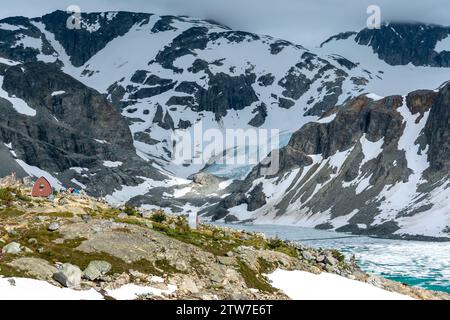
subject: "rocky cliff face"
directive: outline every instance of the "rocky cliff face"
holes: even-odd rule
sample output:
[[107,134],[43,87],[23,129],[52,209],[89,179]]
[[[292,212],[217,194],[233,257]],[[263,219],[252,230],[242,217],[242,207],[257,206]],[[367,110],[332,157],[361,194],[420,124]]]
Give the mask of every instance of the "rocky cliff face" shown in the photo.
[[425,127],[425,132],[429,146],[428,159],[430,163],[430,168],[432,172],[441,172],[445,173],[450,171],[450,160],[449,158],[450,152],[450,86],[448,83],[440,90],[439,94],[435,97],[433,107],[430,112],[429,118]]
[[327,40],[324,44],[332,40],[347,38],[356,34],[355,40],[357,44],[364,46],[368,46],[377,54],[380,59],[391,65],[406,65],[410,63],[416,66],[450,67],[450,48],[439,49],[437,46],[438,43],[450,36],[450,28],[442,26],[417,23],[390,23],[388,24],[383,24],[380,29],[365,29],[357,33],[343,33]]
[[[424,239],[435,237],[449,238],[445,204],[439,202],[448,199],[449,176],[448,163],[449,108],[450,100],[448,94],[450,87],[447,83],[439,92],[424,90],[413,92],[406,96],[390,96],[377,101],[361,95],[333,113],[325,114],[321,120],[307,124],[293,135],[289,143],[280,153],[281,170],[275,177],[260,176],[261,165],[255,167],[237,191],[210,210],[214,219],[267,221],[272,219],[276,222],[305,225],[323,229],[332,229],[360,234]],[[237,213],[237,206],[248,214]]]
[[[133,141],[128,126],[120,113],[111,106],[104,96],[62,72],[54,66],[42,63],[29,63],[19,66],[13,66],[6,70],[3,82],[3,89],[11,96],[15,96],[25,101],[29,106],[37,111],[40,117],[44,117],[60,126],[64,125],[72,131],[73,136],[79,136],[81,141],[85,135],[94,143],[98,140],[106,141],[105,145],[112,145],[123,152],[133,152]],[[89,147],[84,147],[87,156],[103,153],[95,150],[91,151]],[[55,144],[64,144],[55,141]]]
[[65,12],[61,11],[57,11],[50,14],[45,15],[41,18],[33,19],[33,22],[42,23],[45,25],[45,29],[54,35],[55,40],[61,44],[68,55],[73,66],[78,67],[83,65],[98,52],[103,49],[112,39],[125,35],[135,24],[148,22],[151,15],[143,13],[131,13],[125,12],[107,13],[97,14],[99,13],[83,14],[80,29],[70,29],[66,27],[69,15]]
[[[1,89],[4,93],[0,101],[3,116],[0,120],[0,139],[11,151],[14,157],[27,164],[29,173],[34,170],[28,166],[39,168],[60,175],[61,182],[80,188],[80,184],[92,184],[91,190],[97,192],[106,188],[112,191],[116,187],[120,187],[123,180],[133,182],[135,178],[129,177],[124,173],[119,173],[122,179],[107,178],[111,173],[103,164],[104,162],[129,163],[140,160],[135,154],[132,137],[127,123],[117,110],[111,106],[104,96],[69,76],[53,65],[37,62],[32,62],[19,65],[4,67]],[[79,170],[72,168],[83,168],[83,171],[90,171],[89,175],[79,173],[78,184],[73,182]]]

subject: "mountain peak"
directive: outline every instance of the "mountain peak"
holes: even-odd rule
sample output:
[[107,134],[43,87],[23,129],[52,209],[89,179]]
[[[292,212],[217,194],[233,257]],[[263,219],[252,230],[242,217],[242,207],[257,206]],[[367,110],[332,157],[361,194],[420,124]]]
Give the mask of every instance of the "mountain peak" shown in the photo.
[[376,53],[380,59],[393,66],[411,64],[415,66],[450,67],[450,46],[446,47],[440,49],[439,43],[446,40],[450,35],[450,27],[446,27],[432,24],[408,22],[391,22],[382,24],[381,29],[364,29],[358,32],[349,32],[341,33],[330,38],[320,45],[322,47],[332,41],[344,40],[355,34],[355,42],[360,45],[371,47],[374,53]]

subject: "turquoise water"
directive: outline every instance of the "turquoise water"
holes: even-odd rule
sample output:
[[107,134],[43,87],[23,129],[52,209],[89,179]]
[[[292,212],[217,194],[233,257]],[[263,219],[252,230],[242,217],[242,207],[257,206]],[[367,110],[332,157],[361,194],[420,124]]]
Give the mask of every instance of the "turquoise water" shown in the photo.
[[298,227],[270,225],[233,225],[228,224],[224,226],[245,230],[264,233],[269,236],[277,236],[283,239],[295,241],[310,247],[334,248],[339,250],[348,256],[354,254],[363,270],[378,275],[413,286],[450,293],[450,243],[422,242],[414,241],[392,240],[365,237]]

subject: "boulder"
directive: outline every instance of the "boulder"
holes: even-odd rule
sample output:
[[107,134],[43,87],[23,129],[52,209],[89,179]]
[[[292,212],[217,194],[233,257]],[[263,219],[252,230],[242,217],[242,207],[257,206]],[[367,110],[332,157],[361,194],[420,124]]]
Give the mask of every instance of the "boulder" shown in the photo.
[[232,257],[227,257],[217,256],[217,262],[222,265],[231,266],[236,264],[236,260]]
[[59,271],[53,274],[53,279],[59,283],[63,286],[69,288],[75,288],[80,286],[81,281],[82,273],[81,269],[77,266],[67,263],[62,266],[62,267]]
[[112,266],[109,262],[103,261],[91,261],[86,269],[84,270],[83,275],[86,279],[93,281],[106,274],[111,270]]
[[34,277],[38,279],[45,280],[51,280],[54,273],[58,272],[57,268],[49,264],[46,260],[36,258],[24,257],[15,260],[8,264],[12,267],[26,272]]
[[307,251],[303,251],[302,254],[302,255],[304,259],[309,261],[314,260],[314,257],[312,253],[311,255],[311,253]]
[[331,255],[332,254],[327,254],[325,257],[325,261],[327,265],[334,266],[336,266],[338,264],[338,260]]
[[2,253],[5,254],[19,254],[21,251],[21,246],[19,243],[15,242],[12,242],[2,248]]
[[218,184],[220,182],[218,178],[213,175],[204,172],[200,172],[192,176],[193,182],[195,183],[203,186],[212,185]]
[[199,290],[197,286],[193,280],[187,277],[186,277],[180,286],[180,290],[185,291],[187,291],[193,294],[195,294],[199,292]]
[[186,272],[188,270],[188,266],[186,264],[183,260],[177,260],[175,263],[175,268],[180,271],[182,272]]
[[52,231],[50,232],[56,231],[60,228],[60,224],[58,222],[55,222],[51,223],[48,227],[48,231]]
[[148,211],[144,211],[140,213],[141,217],[146,219],[150,218],[153,214],[153,213]]
[[92,217],[91,216],[87,214],[83,214],[82,216],[81,214],[81,219],[86,223],[87,223],[92,220]]

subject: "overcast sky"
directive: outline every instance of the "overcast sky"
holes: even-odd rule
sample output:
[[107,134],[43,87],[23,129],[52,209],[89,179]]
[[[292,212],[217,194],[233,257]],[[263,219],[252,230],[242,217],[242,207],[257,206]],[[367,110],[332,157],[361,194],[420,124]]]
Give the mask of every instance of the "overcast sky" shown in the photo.
[[368,15],[365,11],[369,5],[375,4],[381,8],[382,19],[388,21],[418,21],[446,25],[450,25],[450,0],[423,0],[419,1],[405,0],[269,0],[7,0],[1,0],[0,17],[20,15],[29,16],[39,16],[57,9],[65,10],[69,5],[78,5],[85,12],[94,11],[121,10],[147,12],[161,14],[182,14],[202,18],[214,19],[233,28],[252,32],[266,34],[285,39],[307,46],[313,46],[317,45],[330,36],[342,31],[359,30],[365,27]]

